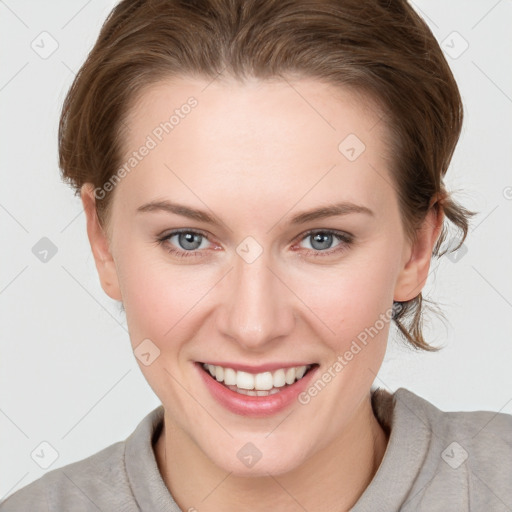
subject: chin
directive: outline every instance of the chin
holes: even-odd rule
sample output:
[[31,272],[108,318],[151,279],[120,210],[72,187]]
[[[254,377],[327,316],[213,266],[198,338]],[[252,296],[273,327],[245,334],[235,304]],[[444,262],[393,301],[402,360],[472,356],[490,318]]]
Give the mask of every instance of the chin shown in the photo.
[[[298,468],[305,460],[306,447],[289,441],[285,442],[281,437],[274,439],[272,443],[265,439],[266,433],[260,437],[250,440],[250,436],[246,436],[242,439],[231,442],[229,447],[218,445],[210,454],[206,453],[212,462],[223,470],[230,473],[234,476],[247,477],[263,477],[288,473]],[[227,458],[226,454],[231,454]]]

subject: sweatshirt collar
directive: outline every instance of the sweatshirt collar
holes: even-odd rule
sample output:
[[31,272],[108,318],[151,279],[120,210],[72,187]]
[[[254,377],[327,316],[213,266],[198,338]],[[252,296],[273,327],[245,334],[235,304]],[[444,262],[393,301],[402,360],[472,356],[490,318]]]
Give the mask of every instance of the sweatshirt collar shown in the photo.
[[146,416],[139,424],[131,435],[127,438],[125,446],[125,466],[130,486],[139,509],[144,512],[160,511],[165,512],[181,512],[181,510],[173,499],[162,478],[157,464],[153,445],[160,433],[163,426],[164,410],[163,405],[160,405]]
[[[404,505],[411,490],[412,485],[420,471],[429,448],[432,433],[428,421],[423,421],[421,411],[418,413],[418,401],[431,405],[405,388],[400,388],[392,394],[382,389],[372,389],[372,406],[376,417],[384,429],[390,433],[387,447],[380,465],[372,480],[350,512],[365,512],[377,509],[381,512],[395,512]],[[125,442],[125,467],[130,486],[138,506],[143,511],[159,510],[169,512],[181,512],[165,484],[158,468],[153,446],[163,427],[164,409],[162,404],[145,417]]]

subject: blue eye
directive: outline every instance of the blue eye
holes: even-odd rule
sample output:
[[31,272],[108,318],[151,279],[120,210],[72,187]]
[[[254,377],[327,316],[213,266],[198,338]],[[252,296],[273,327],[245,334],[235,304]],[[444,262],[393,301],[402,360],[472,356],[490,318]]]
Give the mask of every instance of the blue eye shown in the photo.
[[[315,257],[320,256],[328,256],[345,250],[353,243],[353,236],[347,233],[330,230],[312,230],[303,235],[300,241],[307,240],[311,240],[310,244],[313,250],[307,251]],[[333,247],[331,246],[336,239],[339,243]]]
[[202,233],[195,231],[183,229],[174,231],[163,237],[157,239],[160,244],[166,244],[166,242],[170,242],[172,238],[177,237],[177,242],[182,249],[181,250],[169,245],[166,245],[167,251],[179,257],[199,256],[199,249],[203,240],[207,240],[207,237]]
[[182,232],[175,234],[169,238],[176,237],[180,246],[187,251],[192,250],[197,250],[201,245],[202,239],[202,235],[197,233],[191,232]]
[[[206,247],[202,246],[204,241],[208,241],[207,235],[201,232],[187,229],[182,229],[173,231],[165,236],[157,238],[157,242],[165,247],[168,252],[178,257],[202,257]],[[347,233],[330,230],[324,230],[319,229],[309,231],[301,236],[300,241],[310,239],[311,246],[306,255],[319,256],[328,256],[346,250],[353,243],[353,236]],[[176,237],[176,242],[171,245],[171,240]],[[337,240],[338,244],[332,247],[332,244]]]

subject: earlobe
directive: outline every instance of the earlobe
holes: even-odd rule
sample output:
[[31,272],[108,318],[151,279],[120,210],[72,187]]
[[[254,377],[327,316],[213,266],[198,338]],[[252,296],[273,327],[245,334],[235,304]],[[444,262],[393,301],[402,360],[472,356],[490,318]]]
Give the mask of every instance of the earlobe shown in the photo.
[[426,216],[421,225],[416,232],[416,239],[408,245],[407,249],[404,253],[404,264],[401,270],[396,283],[394,295],[394,301],[405,302],[414,299],[422,290],[426,282],[429,272],[433,249],[442,229],[444,217],[442,207],[431,206]]
[[93,185],[89,183],[85,183],[81,189],[81,199],[86,217],[88,237],[102,288],[108,296],[115,300],[122,301],[115,262],[112,256],[109,239],[98,218],[96,210],[96,202]]

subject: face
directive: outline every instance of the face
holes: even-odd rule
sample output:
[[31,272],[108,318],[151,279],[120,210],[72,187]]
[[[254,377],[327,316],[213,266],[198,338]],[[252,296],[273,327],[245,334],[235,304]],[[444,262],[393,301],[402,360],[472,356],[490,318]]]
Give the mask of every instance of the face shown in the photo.
[[[97,263],[105,291],[124,304],[132,344],[144,376],[165,407],[168,426],[184,434],[199,455],[234,474],[277,474],[297,467],[340,439],[341,434],[361,420],[361,411],[384,356],[393,300],[405,300],[419,294],[418,258],[405,236],[387,157],[386,128],[377,109],[359,96],[313,80],[262,82],[196,81],[181,79],[150,86],[133,107],[126,122],[130,129],[125,141],[125,163],[137,151],[137,161],[116,186],[109,225],[111,265]],[[252,470],[243,462],[245,451],[263,454]],[[234,391],[218,381],[224,379],[245,389],[255,385],[261,392]],[[294,382],[292,367],[308,367],[304,376]],[[212,365],[215,379],[204,370],[203,362]],[[163,125],[175,113],[172,127]]]

